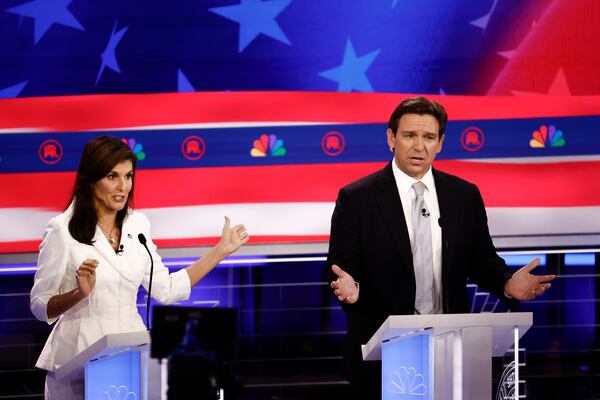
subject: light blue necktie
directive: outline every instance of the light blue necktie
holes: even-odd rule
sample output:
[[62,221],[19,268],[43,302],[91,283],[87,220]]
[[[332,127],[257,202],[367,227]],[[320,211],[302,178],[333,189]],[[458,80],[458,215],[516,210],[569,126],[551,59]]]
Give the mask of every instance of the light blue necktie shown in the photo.
[[430,214],[429,210],[425,202],[423,194],[426,188],[425,184],[419,181],[412,185],[415,195],[412,208],[412,222],[413,240],[411,245],[416,285],[415,310],[417,314],[430,314],[434,312],[435,306],[435,292],[433,268],[433,252],[431,234],[431,227],[429,218]]

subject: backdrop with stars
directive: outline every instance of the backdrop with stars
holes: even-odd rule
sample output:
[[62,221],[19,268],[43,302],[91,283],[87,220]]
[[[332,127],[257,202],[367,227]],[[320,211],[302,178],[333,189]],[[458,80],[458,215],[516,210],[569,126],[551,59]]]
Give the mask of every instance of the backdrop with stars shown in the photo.
[[525,94],[586,95],[600,93],[600,51],[600,37],[597,22],[600,18],[600,2],[589,0],[555,0],[549,1],[488,0],[474,2],[469,0],[375,0],[179,0],[166,2],[162,0],[2,0],[0,6],[0,97],[50,96],[101,93],[135,93],[195,91],[290,90],[514,95]]

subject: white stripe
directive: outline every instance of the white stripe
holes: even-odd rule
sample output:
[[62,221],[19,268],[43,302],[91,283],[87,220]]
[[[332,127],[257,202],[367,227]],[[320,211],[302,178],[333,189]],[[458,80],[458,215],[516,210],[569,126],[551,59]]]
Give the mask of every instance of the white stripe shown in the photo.
[[261,121],[255,122],[249,121],[247,122],[217,122],[195,123],[169,124],[126,127],[102,129],[102,128],[90,130],[91,131],[129,131],[152,130],[188,130],[199,129],[222,128],[235,128],[258,127],[272,127],[301,126],[324,125],[351,125],[355,123],[331,122],[318,122],[296,121],[283,121],[279,122],[275,121]]
[[3,229],[0,229],[0,242],[24,241],[33,240],[41,240],[47,224],[50,219],[58,214],[56,211],[50,211],[37,208],[0,208],[0,225]]
[[[169,124],[123,127],[84,129],[77,130],[77,132],[118,131],[132,131],[155,130],[188,130],[199,129],[222,128],[237,128],[260,127],[283,127],[323,125],[355,125],[358,123],[352,122],[320,121],[247,121],[243,122],[210,122],[188,123]],[[10,128],[0,129],[0,134],[13,134],[48,133],[48,134],[59,133],[54,128],[42,127],[34,127],[30,128]]]
[[9,134],[24,133],[22,134],[39,133],[37,132],[46,133],[50,132],[52,131],[48,128],[37,127],[34,127],[30,128],[4,128],[0,129],[0,134]]
[[473,162],[480,162],[500,164],[505,163],[521,164],[544,163],[576,162],[581,161],[596,161],[600,160],[600,155],[596,154],[591,155],[578,155],[556,156],[519,157],[511,157],[479,158],[459,159],[455,159],[456,161]]
[[524,208],[510,207],[487,208],[490,233],[494,236],[533,235],[583,234],[600,233],[600,206],[592,206],[588,207],[528,207]]
[[220,236],[225,214],[231,219],[232,226],[236,224],[244,224],[250,235],[262,236],[267,235],[322,235],[329,234],[331,216],[334,208],[334,203],[262,203],[226,204],[180,207],[139,210],[149,217],[152,224],[152,237],[161,239],[195,237],[211,237]]
[[[243,223],[251,236],[306,235],[329,235],[331,217],[334,207],[334,202],[315,202],[313,203],[258,203],[207,205],[180,207],[170,207],[139,210],[148,216],[152,224],[152,239],[167,239],[209,237],[219,236],[224,222],[223,216],[229,216],[233,225]],[[591,207],[533,207],[529,208],[503,207],[487,209],[490,231],[493,237],[539,235],[575,235],[600,233],[600,205]],[[58,214],[56,211],[28,208],[0,208],[0,242],[40,240],[49,219]]]

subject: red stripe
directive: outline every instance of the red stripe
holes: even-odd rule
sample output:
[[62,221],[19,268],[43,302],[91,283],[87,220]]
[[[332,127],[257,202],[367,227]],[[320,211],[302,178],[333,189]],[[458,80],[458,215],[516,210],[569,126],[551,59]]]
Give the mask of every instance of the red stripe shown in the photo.
[[12,189],[0,191],[0,208],[40,208],[50,210],[61,211],[67,208],[74,183],[76,174],[75,172],[51,172],[47,173],[10,173],[0,174],[0,186]]
[[165,207],[167,203],[172,206],[182,206],[203,204],[304,202],[334,202],[340,188],[384,166],[383,162],[372,163],[320,164],[204,168],[198,169],[154,170],[149,176],[139,180],[140,184],[136,189],[136,205],[141,208]]
[[[329,235],[316,235],[298,236],[284,235],[280,236],[270,235],[265,235],[261,236],[252,236],[247,244],[271,244],[300,243],[327,242],[329,239]],[[160,239],[154,240],[155,244],[160,248],[165,247],[184,247],[211,246],[215,245],[219,239],[218,237],[207,237],[205,238]],[[39,246],[41,242],[41,237],[40,240],[12,242],[0,242],[0,253],[13,253],[36,252],[39,250]]]
[[[390,114],[399,102],[410,95],[406,94],[369,93],[297,92],[197,92],[154,94],[59,96],[55,97],[0,99],[0,128],[41,128],[47,131],[64,131],[95,130],[155,125],[218,122],[260,122],[283,121],[360,123],[387,122]],[[427,95],[432,99],[438,101],[446,107],[451,120],[468,120],[600,115],[600,96],[445,96]]]
[[[273,235],[268,235],[256,236],[254,235],[250,237],[248,244],[271,244],[275,243],[279,244],[294,243],[327,242],[329,239],[329,235],[309,235],[303,236],[283,235],[279,236]],[[158,247],[183,247],[206,246],[212,246],[216,244],[220,238],[218,237],[208,237],[206,238],[194,238],[172,239],[161,239],[153,240]]]
[[0,242],[0,253],[17,253],[34,252],[38,252],[41,241],[41,236],[39,240],[29,241],[7,242]]
[[600,206],[600,185],[595,184],[600,176],[600,161],[555,162],[551,163],[496,163],[457,161],[439,161],[434,165],[442,170],[460,177],[476,184],[482,193],[486,207],[571,207]]
[[[384,162],[367,163],[228,167],[182,169],[138,170],[136,180],[136,208],[155,208],[209,204],[289,202],[334,202],[339,188],[382,167]],[[600,185],[589,184],[600,176],[600,161],[580,161],[525,164],[474,162],[446,160],[436,162],[436,168],[459,176],[478,185],[488,207],[557,207],[600,206]],[[65,208],[74,179],[74,172],[56,173],[0,174],[0,186],[13,189],[0,192],[0,208],[41,208],[59,211]]]
[[[363,163],[320,165],[247,166],[241,167],[223,167],[140,170],[136,171],[135,208],[154,208],[208,204],[271,202],[293,202],[334,201],[340,188],[357,179],[382,167],[385,163]],[[60,211],[66,208],[75,179],[75,172],[15,173],[0,174],[0,186],[15,189],[0,192],[0,208],[39,208]]]

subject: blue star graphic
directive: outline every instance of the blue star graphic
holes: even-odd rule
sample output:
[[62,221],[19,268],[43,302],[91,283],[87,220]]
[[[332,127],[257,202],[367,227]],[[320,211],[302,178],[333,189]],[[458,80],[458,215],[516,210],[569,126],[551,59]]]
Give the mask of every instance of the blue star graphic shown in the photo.
[[349,92],[353,90],[367,92],[372,92],[373,88],[366,76],[366,72],[380,51],[380,48],[358,58],[351,42],[348,37],[343,60],[341,65],[335,68],[320,73],[318,74],[332,81],[338,82],[338,91],[343,92]]
[[211,8],[209,10],[214,13],[239,23],[240,27],[238,52],[241,53],[260,33],[287,44],[292,45],[275,19],[289,4],[293,0],[272,0],[268,1],[254,0],[242,0],[239,5]]
[[5,11],[22,16],[34,18],[34,43],[37,44],[54,23],[78,29],[84,31],[85,29],[67,8],[72,0],[34,0],[32,2],[8,9]]
[[24,81],[22,82],[12,86],[1,89],[0,90],[0,98],[16,98],[27,84],[28,82],[29,81]]
[[470,24],[480,28],[485,31],[486,30],[489,23],[490,19],[496,8],[498,3],[498,0],[494,0],[491,8],[489,12],[485,15],[477,19],[470,22]]
[[116,20],[107,45],[105,49],[101,55],[102,62],[96,80],[95,85],[97,85],[102,74],[105,68],[106,67],[118,73],[121,73],[120,69],[117,62],[116,55],[115,51],[117,46],[122,39],[128,28],[126,27],[122,29],[115,33],[117,22]]
[[181,69],[178,69],[178,87],[177,91],[180,92],[195,92],[196,90],[182,71]]

